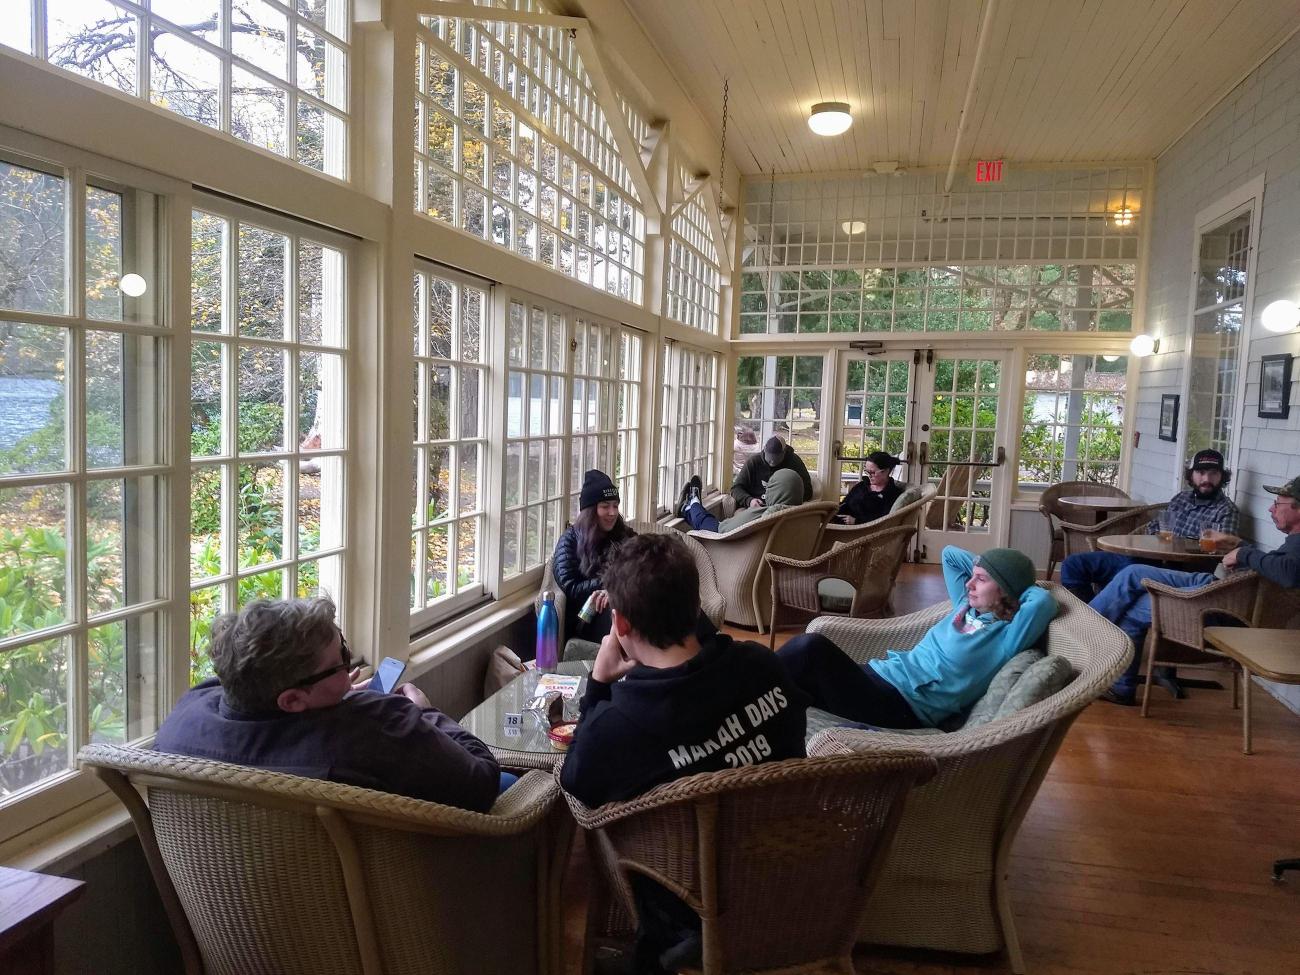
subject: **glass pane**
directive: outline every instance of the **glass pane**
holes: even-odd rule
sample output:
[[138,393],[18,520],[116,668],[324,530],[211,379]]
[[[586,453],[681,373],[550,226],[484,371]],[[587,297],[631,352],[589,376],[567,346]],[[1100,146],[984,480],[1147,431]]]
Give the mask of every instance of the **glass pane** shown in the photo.
[[160,542],[165,536],[165,497],[159,477],[91,481],[87,486],[87,592],[86,603],[92,615],[157,598],[163,589],[159,564]]
[[287,18],[262,0],[233,0],[231,7],[231,50],[234,55],[280,78],[286,78],[286,53]]
[[240,465],[238,469],[238,494],[236,509],[238,564],[242,567],[280,560],[284,554],[284,468],[278,464]]
[[239,230],[238,287],[238,313],[240,334],[266,338],[284,338],[285,299],[288,238],[283,235],[254,226],[241,226]]
[[287,93],[282,89],[238,67],[232,67],[230,132],[238,139],[283,156],[286,149],[286,111]]
[[0,652],[0,719],[7,731],[0,757],[0,795],[9,796],[68,769],[67,720],[68,645],[65,639],[53,639]]
[[450,436],[450,418],[452,390],[451,385],[451,369],[446,366],[435,366],[430,370],[431,382],[429,408],[429,440],[447,440]]
[[298,342],[343,346],[344,284],[344,256],[337,250],[306,239],[298,242]]
[[191,237],[191,327],[197,331],[227,331],[224,322],[224,294],[222,286],[225,257],[225,236],[229,229],[228,222],[222,218],[196,210],[192,212]]
[[457,523],[457,559],[456,563],[457,589],[463,589],[479,581],[479,544],[481,519],[477,517],[463,520]]
[[220,575],[225,571],[221,526],[222,467],[200,467],[191,474],[190,514],[191,522],[190,551],[190,572],[192,580]]
[[224,610],[224,586],[215,586],[193,591],[190,597],[190,620],[189,679],[192,686],[214,675],[210,655],[209,638],[212,624],[217,616]]
[[453,321],[455,300],[455,286],[445,280],[437,278],[430,278],[429,298],[428,347],[427,355],[450,359],[452,355]]
[[345,433],[344,423],[345,401],[344,363],[340,355],[302,352],[298,356],[298,392],[297,442],[301,450],[328,449],[344,447]]
[[88,633],[89,721],[91,742],[120,742],[137,739],[153,732],[157,727],[156,678],[163,653],[164,628],[160,614],[145,614],[90,629]]
[[128,94],[137,94],[137,17],[128,11],[103,0],[82,0],[75,4],[51,4],[47,14],[47,37],[48,59],[54,65]]
[[429,528],[427,545],[426,580],[426,599],[431,601],[450,594],[449,555],[450,526],[444,524]]
[[338,604],[341,591],[342,562],[340,556],[330,556],[302,563],[298,568],[297,597],[302,598],[315,598],[327,595]]
[[0,489],[0,602],[0,639],[62,623],[66,616],[66,499],[64,486]]
[[33,473],[67,469],[65,422],[65,367],[68,332],[65,328],[0,322],[0,474]]
[[480,393],[482,374],[480,370],[473,368],[463,368],[459,370],[460,388],[460,429],[457,435],[462,438],[474,438],[480,436],[480,421],[482,400]]
[[112,466],[152,464],[161,461],[164,436],[164,374],[159,340],[149,337],[88,330],[85,335],[85,353],[87,466],[93,469]]
[[61,177],[5,162],[0,158],[0,198],[8,204],[0,209],[0,307],[46,313],[62,313],[65,309],[66,245],[65,180]]
[[29,55],[33,54],[32,35],[31,10],[27,2],[23,2],[15,5],[11,11],[7,11],[7,16],[0,20],[0,45],[11,47]]
[[[156,32],[151,39],[149,97],[153,104],[209,127],[220,128],[221,61],[217,56],[168,32]],[[181,25],[203,24],[203,16],[198,10],[184,15],[178,11],[182,16]],[[219,45],[219,38],[213,37],[214,31],[204,31]],[[214,13],[209,15],[213,24],[217,18]]]
[[450,449],[446,447],[438,447],[428,450],[427,491],[427,517],[430,522],[448,517],[451,513],[451,481],[452,475],[450,453]]
[[239,579],[237,586],[238,605],[241,609],[256,600],[278,600],[285,597],[285,572],[282,568]]
[[478,495],[481,472],[479,463],[480,451],[478,444],[462,445],[458,450],[459,458],[458,487],[459,496],[458,505],[458,513],[463,514],[478,510]]
[[461,287],[462,326],[460,337],[460,359],[471,362],[481,362],[481,344],[484,325],[485,305],[485,294],[476,288]]
[[284,398],[285,352],[279,349],[260,347],[244,347],[239,350],[238,446],[241,452],[267,452],[285,450],[284,413]]
[[222,399],[223,345],[212,342],[194,342],[191,346],[191,394],[190,405],[191,427],[191,455],[195,457],[214,456],[223,454],[222,429]]
[[299,26],[297,30],[297,43],[294,50],[296,75],[296,81],[299,88],[340,108],[345,109],[346,86],[344,76],[344,56],[342,50],[312,30]]

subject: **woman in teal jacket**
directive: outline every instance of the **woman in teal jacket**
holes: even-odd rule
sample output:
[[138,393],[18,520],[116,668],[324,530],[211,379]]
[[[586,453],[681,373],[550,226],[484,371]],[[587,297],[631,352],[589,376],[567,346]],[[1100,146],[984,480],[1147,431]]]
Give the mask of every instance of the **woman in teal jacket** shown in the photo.
[[805,634],[789,641],[778,653],[793,681],[813,698],[814,706],[849,719],[883,727],[904,728],[932,727],[967,709],[985,693],[994,675],[1011,657],[1038,641],[1056,612],[1056,601],[1049,592],[1034,585],[1035,570],[1026,555],[1011,549],[992,549],[977,558],[956,547],[946,547],[942,554],[944,577],[954,611],[940,620],[911,651],[890,650],[886,657],[859,666],[821,634]]

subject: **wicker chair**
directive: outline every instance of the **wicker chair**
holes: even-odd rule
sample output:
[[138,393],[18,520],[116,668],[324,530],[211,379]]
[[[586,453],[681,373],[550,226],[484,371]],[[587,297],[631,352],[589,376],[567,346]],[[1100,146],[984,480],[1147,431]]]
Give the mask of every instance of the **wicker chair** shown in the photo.
[[1135,507],[1118,513],[1090,527],[1062,521],[1059,526],[1063,537],[1063,552],[1061,560],[1071,555],[1098,550],[1096,540],[1107,535],[1131,534],[1136,532],[1153,519],[1168,506],[1166,502],[1156,504]]
[[[1196,589],[1180,589],[1151,580],[1143,580],[1151,600],[1152,621],[1145,644],[1144,683],[1141,710],[1143,718],[1149,715],[1149,695],[1154,667],[1165,665],[1225,665],[1232,669],[1233,686],[1232,707],[1239,708],[1241,695],[1250,696],[1250,676],[1224,655],[1205,646],[1203,631],[1206,625],[1221,625],[1229,619],[1243,625],[1281,629],[1300,629],[1300,589],[1285,589],[1251,571],[1233,573],[1229,577]],[[1251,754],[1250,708],[1243,709],[1243,753]]]
[[[692,538],[661,523],[637,520],[627,522],[637,534],[655,533],[666,534],[682,539],[691,553],[700,577],[701,611],[718,627],[723,626],[725,611],[725,601],[719,589],[717,575],[712,562],[702,546]],[[567,598],[555,579],[553,572],[553,558],[548,557],[545,564],[542,585],[534,601],[534,612],[540,612],[542,593],[549,590],[553,593],[558,622],[558,635],[557,646],[563,650],[567,643],[565,629]]]
[[[892,614],[890,599],[895,582],[909,544],[917,530],[914,522],[901,526],[875,531],[809,560],[795,560],[768,553],[766,559],[772,576],[771,587],[770,646],[774,651],[778,626],[805,624],[817,616],[837,614],[860,618],[871,618]],[[852,589],[851,602],[847,609],[839,611],[827,609],[820,584],[828,580],[842,580]]]
[[[1074,718],[1124,670],[1132,655],[1131,640],[1120,630],[1056,584],[1040,584],[1051,591],[1060,607],[1044,641],[1048,652],[1068,658],[1076,673],[1073,681],[1061,691],[1014,714],[973,728],[922,736],[834,727],[818,736],[810,746],[809,754],[924,752],[939,761],[936,779],[913,792],[875,894],[871,897],[858,934],[861,942],[983,954],[1005,947],[1014,972],[1024,971],[1007,884],[1008,860],[1017,831]],[[950,613],[950,604],[944,603],[908,616],[870,622],[834,617],[814,620],[808,631],[823,633],[858,662],[884,656],[888,650],[914,646],[930,627]]]
[[822,971],[853,972],[850,956],[863,905],[875,884],[909,789],[932,778],[935,762],[916,754],[795,759],[688,777],[664,784],[637,798],[590,809],[566,795],[576,821],[585,829],[601,881],[593,885],[584,971],[589,971],[593,946],[610,932],[604,923],[620,917],[625,935],[627,917],[636,915],[627,884],[630,871],[644,874],[680,897],[702,920],[704,974],[779,970],[783,973]]
[[838,508],[829,502],[814,502],[791,507],[756,519],[727,533],[693,530],[686,535],[701,544],[713,566],[724,603],[726,621],[764,633],[770,614],[771,589],[768,570],[764,558],[768,552],[796,559],[806,559],[814,553],[826,523]]
[[[129,811],[179,945],[187,975],[377,975],[431,973],[529,972],[558,975],[563,971],[560,884],[573,830],[552,776],[538,770],[525,775],[484,814],[340,784],[130,747],[100,744],[83,748],[78,760],[107,783]],[[501,914],[503,892],[519,903],[510,923],[490,923]]]
[[815,554],[820,555],[831,550],[837,542],[847,543],[862,537],[885,529],[911,524],[919,530],[926,507],[935,496],[936,490],[934,485],[928,483],[922,487],[921,498],[872,521],[853,525],[827,524]]
[[1062,523],[1073,523],[1069,516],[1077,514],[1059,503],[1059,498],[1067,496],[1083,496],[1128,498],[1127,493],[1116,487],[1089,481],[1068,481],[1051,485],[1040,494],[1038,509],[1048,521],[1051,543],[1048,565],[1045,578],[1051,579],[1056,567],[1069,552],[1065,546],[1065,539],[1062,529]]

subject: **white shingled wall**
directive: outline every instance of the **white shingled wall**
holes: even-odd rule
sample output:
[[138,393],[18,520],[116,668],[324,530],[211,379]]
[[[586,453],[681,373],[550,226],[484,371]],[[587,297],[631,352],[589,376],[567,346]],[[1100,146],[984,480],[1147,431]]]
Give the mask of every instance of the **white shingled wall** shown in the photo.
[[[1242,340],[1247,380],[1238,436],[1241,448],[1235,478],[1236,499],[1244,514],[1243,531],[1271,549],[1282,540],[1266,512],[1272,497],[1261,490],[1262,483],[1279,483],[1300,473],[1300,365],[1293,367],[1290,416],[1286,420],[1257,418],[1259,362],[1262,356],[1283,353],[1300,355],[1300,330],[1280,335],[1263,330],[1259,314],[1269,302],[1282,298],[1300,302],[1300,35],[1293,36],[1157,161],[1152,232],[1146,330],[1161,341],[1161,350],[1143,362],[1136,427],[1141,439],[1133,458],[1130,486],[1133,495],[1152,502],[1169,497],[1177,485],[1179,462],[1176,444],[1158,440],[1157,421],[1161,394],[1183,393],[1186,335],[1190,320],[1190,289],[1196,213],[1260,177],[1264,179],[1257,252],[1253,255],[1254,299]],[[1294,708],[1300,709],[1300,686],[1269,687]]]

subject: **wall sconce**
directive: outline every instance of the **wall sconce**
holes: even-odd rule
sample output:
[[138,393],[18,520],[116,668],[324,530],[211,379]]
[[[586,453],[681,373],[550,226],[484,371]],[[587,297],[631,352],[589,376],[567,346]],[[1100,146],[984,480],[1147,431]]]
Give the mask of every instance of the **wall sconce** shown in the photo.
[[808,122],[810,129],[815,133],[822,136],[832,136],[840,134],[847,130],[853,122],[849,104],[844,102],[820,102],[812,106]]
[[1271,303],[1265,307],[1261,315],[1261,320],[1264,328],[1272,332],[1281,333],[1294,329],[1300,322],[1300,306],[1293,302],[1286,300],[1279,300]]
[[1155,339],[1148,335],[1144,333],[1136,335],[1131,341],[1130,350],[1133,355],[1139,358],[1143,358],[1155,353],[1159,353],[1160,343],[1159,339]]
[[119,280],[119,288],[123,294],[129,297],[140,297],[147,291],[147,282],[141,275],[134,273],[127,273]]
[[1134,210],[1126,205],[1123,205],[1112,214],[1113,223],[1117,226],[1122,228],[1130,226],[1135,221],[1135,214]]

